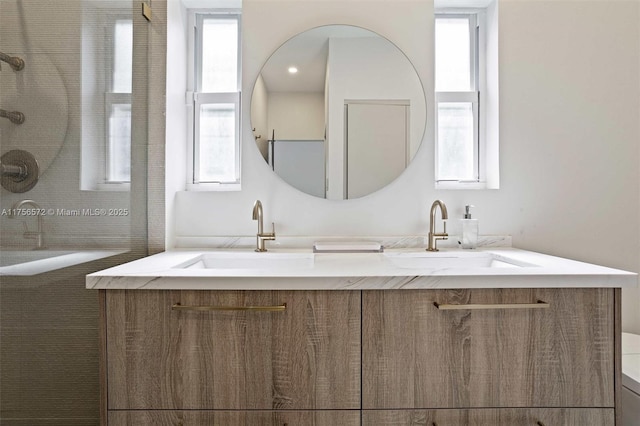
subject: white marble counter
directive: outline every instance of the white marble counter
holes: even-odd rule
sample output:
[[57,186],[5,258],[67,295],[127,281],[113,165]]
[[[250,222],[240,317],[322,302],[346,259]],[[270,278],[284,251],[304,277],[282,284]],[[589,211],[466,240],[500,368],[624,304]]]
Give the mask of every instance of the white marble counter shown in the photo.
[[389,249],[382,253],[312,253],[310,249],[285,250],[273,249],[266,253],[256,253],[249,249],[223,249],[219,250],[185,249],[169,251],[98,272],[87,276],[86,286],[90,289],[236,290],[334,290],[458,288],[538,288],[577,287],[632,287],[637,285],[637,274],[629,272],[511,248],[485,248],[474,250],[444,249],[437,253],[426,253],[423,248]]

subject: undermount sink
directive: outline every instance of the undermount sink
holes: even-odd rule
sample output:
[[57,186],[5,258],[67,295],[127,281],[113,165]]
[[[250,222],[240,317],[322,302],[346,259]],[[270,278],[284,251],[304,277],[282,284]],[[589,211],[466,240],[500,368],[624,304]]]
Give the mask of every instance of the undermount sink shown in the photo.
[[491,253],[475,252],[435,252],[411,252],[409,253],[385,253],[385,257],[395,266],[400,268],[415,269],[465,268],[507,268],[530,267],[534,265]]
[[295,253],[247,252],[237,253],[226,252],[222,253],[208,253],[200,255],[184,264],[176,266],[177,268],[196,269],[230,269],[271,270],[310,268],[314,266],[314,257],[313,253]]
[[174,269],[203,270],[232,270],[265,271],[295,271],[310,270],[316,268],[329,268],[333,271],[338,271],[346,267],[366,271],[370,269],[377,270],[392,268],[434,270],[445,269],[516,268],[536,266],[500,254],[479,251],[431,252],[421,251],[374,253],[357,254],[346,253],[317,254],[305,252],[270,252],[226,251],[201,253],[173,267]]

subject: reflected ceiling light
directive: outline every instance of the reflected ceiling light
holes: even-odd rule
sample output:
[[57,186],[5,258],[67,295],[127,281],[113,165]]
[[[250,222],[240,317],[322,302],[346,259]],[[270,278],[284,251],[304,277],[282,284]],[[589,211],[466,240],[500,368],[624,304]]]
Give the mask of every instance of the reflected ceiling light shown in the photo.
[[298,72],[298,68],[294,66],[290,66],[288,69],[288,72],[291,74],[296,74]]

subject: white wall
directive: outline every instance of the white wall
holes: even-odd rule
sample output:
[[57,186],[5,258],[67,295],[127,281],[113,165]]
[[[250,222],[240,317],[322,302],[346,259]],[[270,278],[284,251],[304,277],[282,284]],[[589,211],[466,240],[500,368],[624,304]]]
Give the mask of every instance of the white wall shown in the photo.
[[268,130],[267,135],[270,140],[274,129],[276,140],[323,140],[325,129],[324,94],[319,92],[270,92],[268,99]]
[[[505,210],[500,214],[513,235],[515,245],[610,266],[638,271],[638,159],[640,83],[639,56],[639,15],[637,2],[586,1],[572,2],[507,1],[500,3],[500,115],[502,189],[496,194]],[[623,328],[640,332],[640,318],[638,314],[638,291],[632,290],[623,292]]]
[[[499,4],[500,130],[501,189],[493,191],[447,191],[434,189],[433,109],[433,9],[430,1],[277,1],[245,0],[243,4],[243,86],[250,89],[269,54],[293,35],[312,27],[332,23],[359,25],[379,33],[401,48],[413,63],[427,92],[428,128],[423,145],[405,173],[386,188],[365,198],[346,201],[320,200],[295,191],[270,172],[252,140],[248,107],[243,110],[243,191],[232,193],[181,192],[177,193],[175,235],[179,237],[199,236],[252,235],[257,231],[250,215],[255,198],[263,201],[266,222],[274,221],[279,235],[339,235],[350,236],[427,234],[428,210],[434,198],[445,200],[451,217],[461,217],[464,204],[474,204],[481,234],[512,234],[514,246],[631,270],[639,270],[639,190],[640,90],[639,3],[630,1],[553,1],[501,0]],[[637,290],[623,291],[623,329],[640,332]],[[243,105],[250,104],[251,90],[243,91]]]

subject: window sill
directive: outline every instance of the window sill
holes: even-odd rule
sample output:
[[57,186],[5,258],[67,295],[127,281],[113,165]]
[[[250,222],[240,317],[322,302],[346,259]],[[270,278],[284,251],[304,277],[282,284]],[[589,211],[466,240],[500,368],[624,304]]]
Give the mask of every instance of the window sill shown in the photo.
[[187,191],[201,191],[222,192],[226,192],[241,191],[241,183],[200,183],[196,184],[192,183],[187,183],[186,187]]
[[126,192],[130,191],[131,186],[129,182],[124,182],[120,183],[96,183],[89,188],[80,188],[83,190],[105,192]]
[[440,190],[476,190],[495,189],[499,189],[488,186],[487,182],[465,181],[439,181],[435,183],[435,189]]

